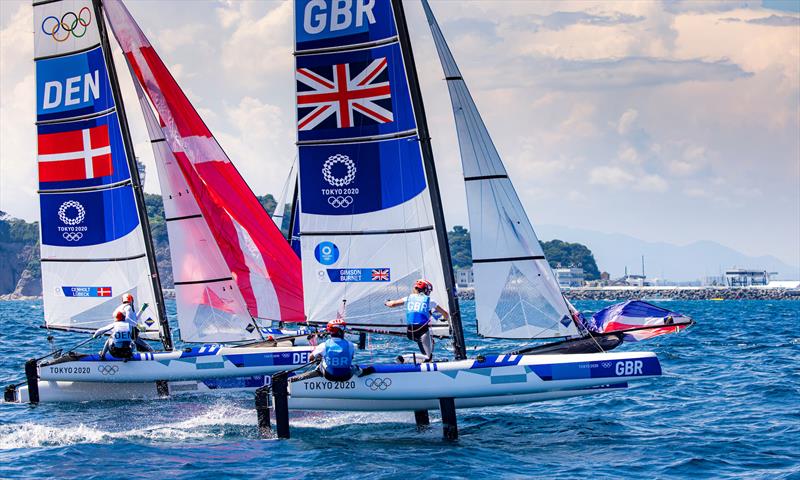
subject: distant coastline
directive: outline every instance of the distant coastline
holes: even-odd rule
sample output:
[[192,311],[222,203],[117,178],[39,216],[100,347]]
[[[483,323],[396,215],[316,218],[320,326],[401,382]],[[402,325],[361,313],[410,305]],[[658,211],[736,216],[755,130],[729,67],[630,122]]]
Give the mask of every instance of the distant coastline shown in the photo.
[[[570,300],[600,300],[617,301],[634,299],[650,301],[679,300],[800,300],[800,289],[748,287],[731,288],[727,287],[584,287],[563,289],[564,295]],[[0,301],[7,300],[39,300],[41,296],[16,296],[12,294],[0,295]],[[460,299],[474,299],[474,287],[463,287],[458,289],[458,295]],[[164,289],[164,298],[175,299],[174,289]]]
[[[632,299],[657,301],[670,300],[800,300],[800,290],[783,288],[743,287],[738,288],[724,287],[580,287],[561,290],[569,300],[634,300]],[[474,299],[474,291],[472,287],[458,288],[458,296],[463,299]]]

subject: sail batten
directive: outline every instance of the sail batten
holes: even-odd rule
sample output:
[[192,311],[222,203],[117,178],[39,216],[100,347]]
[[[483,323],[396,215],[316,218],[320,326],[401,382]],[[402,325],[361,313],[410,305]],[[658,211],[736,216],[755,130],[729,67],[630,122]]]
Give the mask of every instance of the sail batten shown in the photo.
[[579,334],[537,237],[501,159],[427,1],[421,0],[446,79],[456,125],[467,197],[470,226],[478,333],[484,337],[505,338],[547,338],[575,336]]

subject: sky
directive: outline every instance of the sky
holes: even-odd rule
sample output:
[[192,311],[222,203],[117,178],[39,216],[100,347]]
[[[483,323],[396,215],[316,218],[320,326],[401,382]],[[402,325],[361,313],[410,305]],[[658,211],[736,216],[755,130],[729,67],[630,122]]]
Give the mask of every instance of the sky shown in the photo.
[[[713,240],[749,255],[773,255],[793,265],[800,265],[800,1],[674,2],[618,1],[431,1],[433,9],[533,224],[563,225],[677,244]],[[295,155],[292,3],[275,1],[127,0],[130,11],[255,193],[280,193]],[[35,100],[31,1],[1,0],[0,5],[0,210],[31,221],[37,219]],[[406,0],[406,9],[428,117],[448,225],[468,224],[457,142],[447,90],[420,4]],[[146,191],[158,193],[158,183],[145,127],[123,58],[116,56],[137,156],[148,166]]]

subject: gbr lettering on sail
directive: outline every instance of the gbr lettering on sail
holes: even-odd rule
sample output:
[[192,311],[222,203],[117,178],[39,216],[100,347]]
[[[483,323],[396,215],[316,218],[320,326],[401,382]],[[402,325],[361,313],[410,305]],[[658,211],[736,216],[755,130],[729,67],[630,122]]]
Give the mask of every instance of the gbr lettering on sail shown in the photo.
[[303,30],[310,35],[316,35],[331,32],[347,31],[353,29],[361,29],[376,22],[373,10],[375,6],[375,0],[312,0],[305,3],[303,15]]

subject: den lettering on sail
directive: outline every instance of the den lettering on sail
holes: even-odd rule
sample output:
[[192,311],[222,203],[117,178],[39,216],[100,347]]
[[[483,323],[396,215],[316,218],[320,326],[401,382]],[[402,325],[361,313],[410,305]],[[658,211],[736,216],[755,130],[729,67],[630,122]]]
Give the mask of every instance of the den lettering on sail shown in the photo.
[[63,83],[59,80],[47,81],[44,85],[42,110],[57,108],[63,105],[67,107],[87,103],[94,100],[98,100],[100,96],[99,81],[99,69],[83,75],[66,78]]

